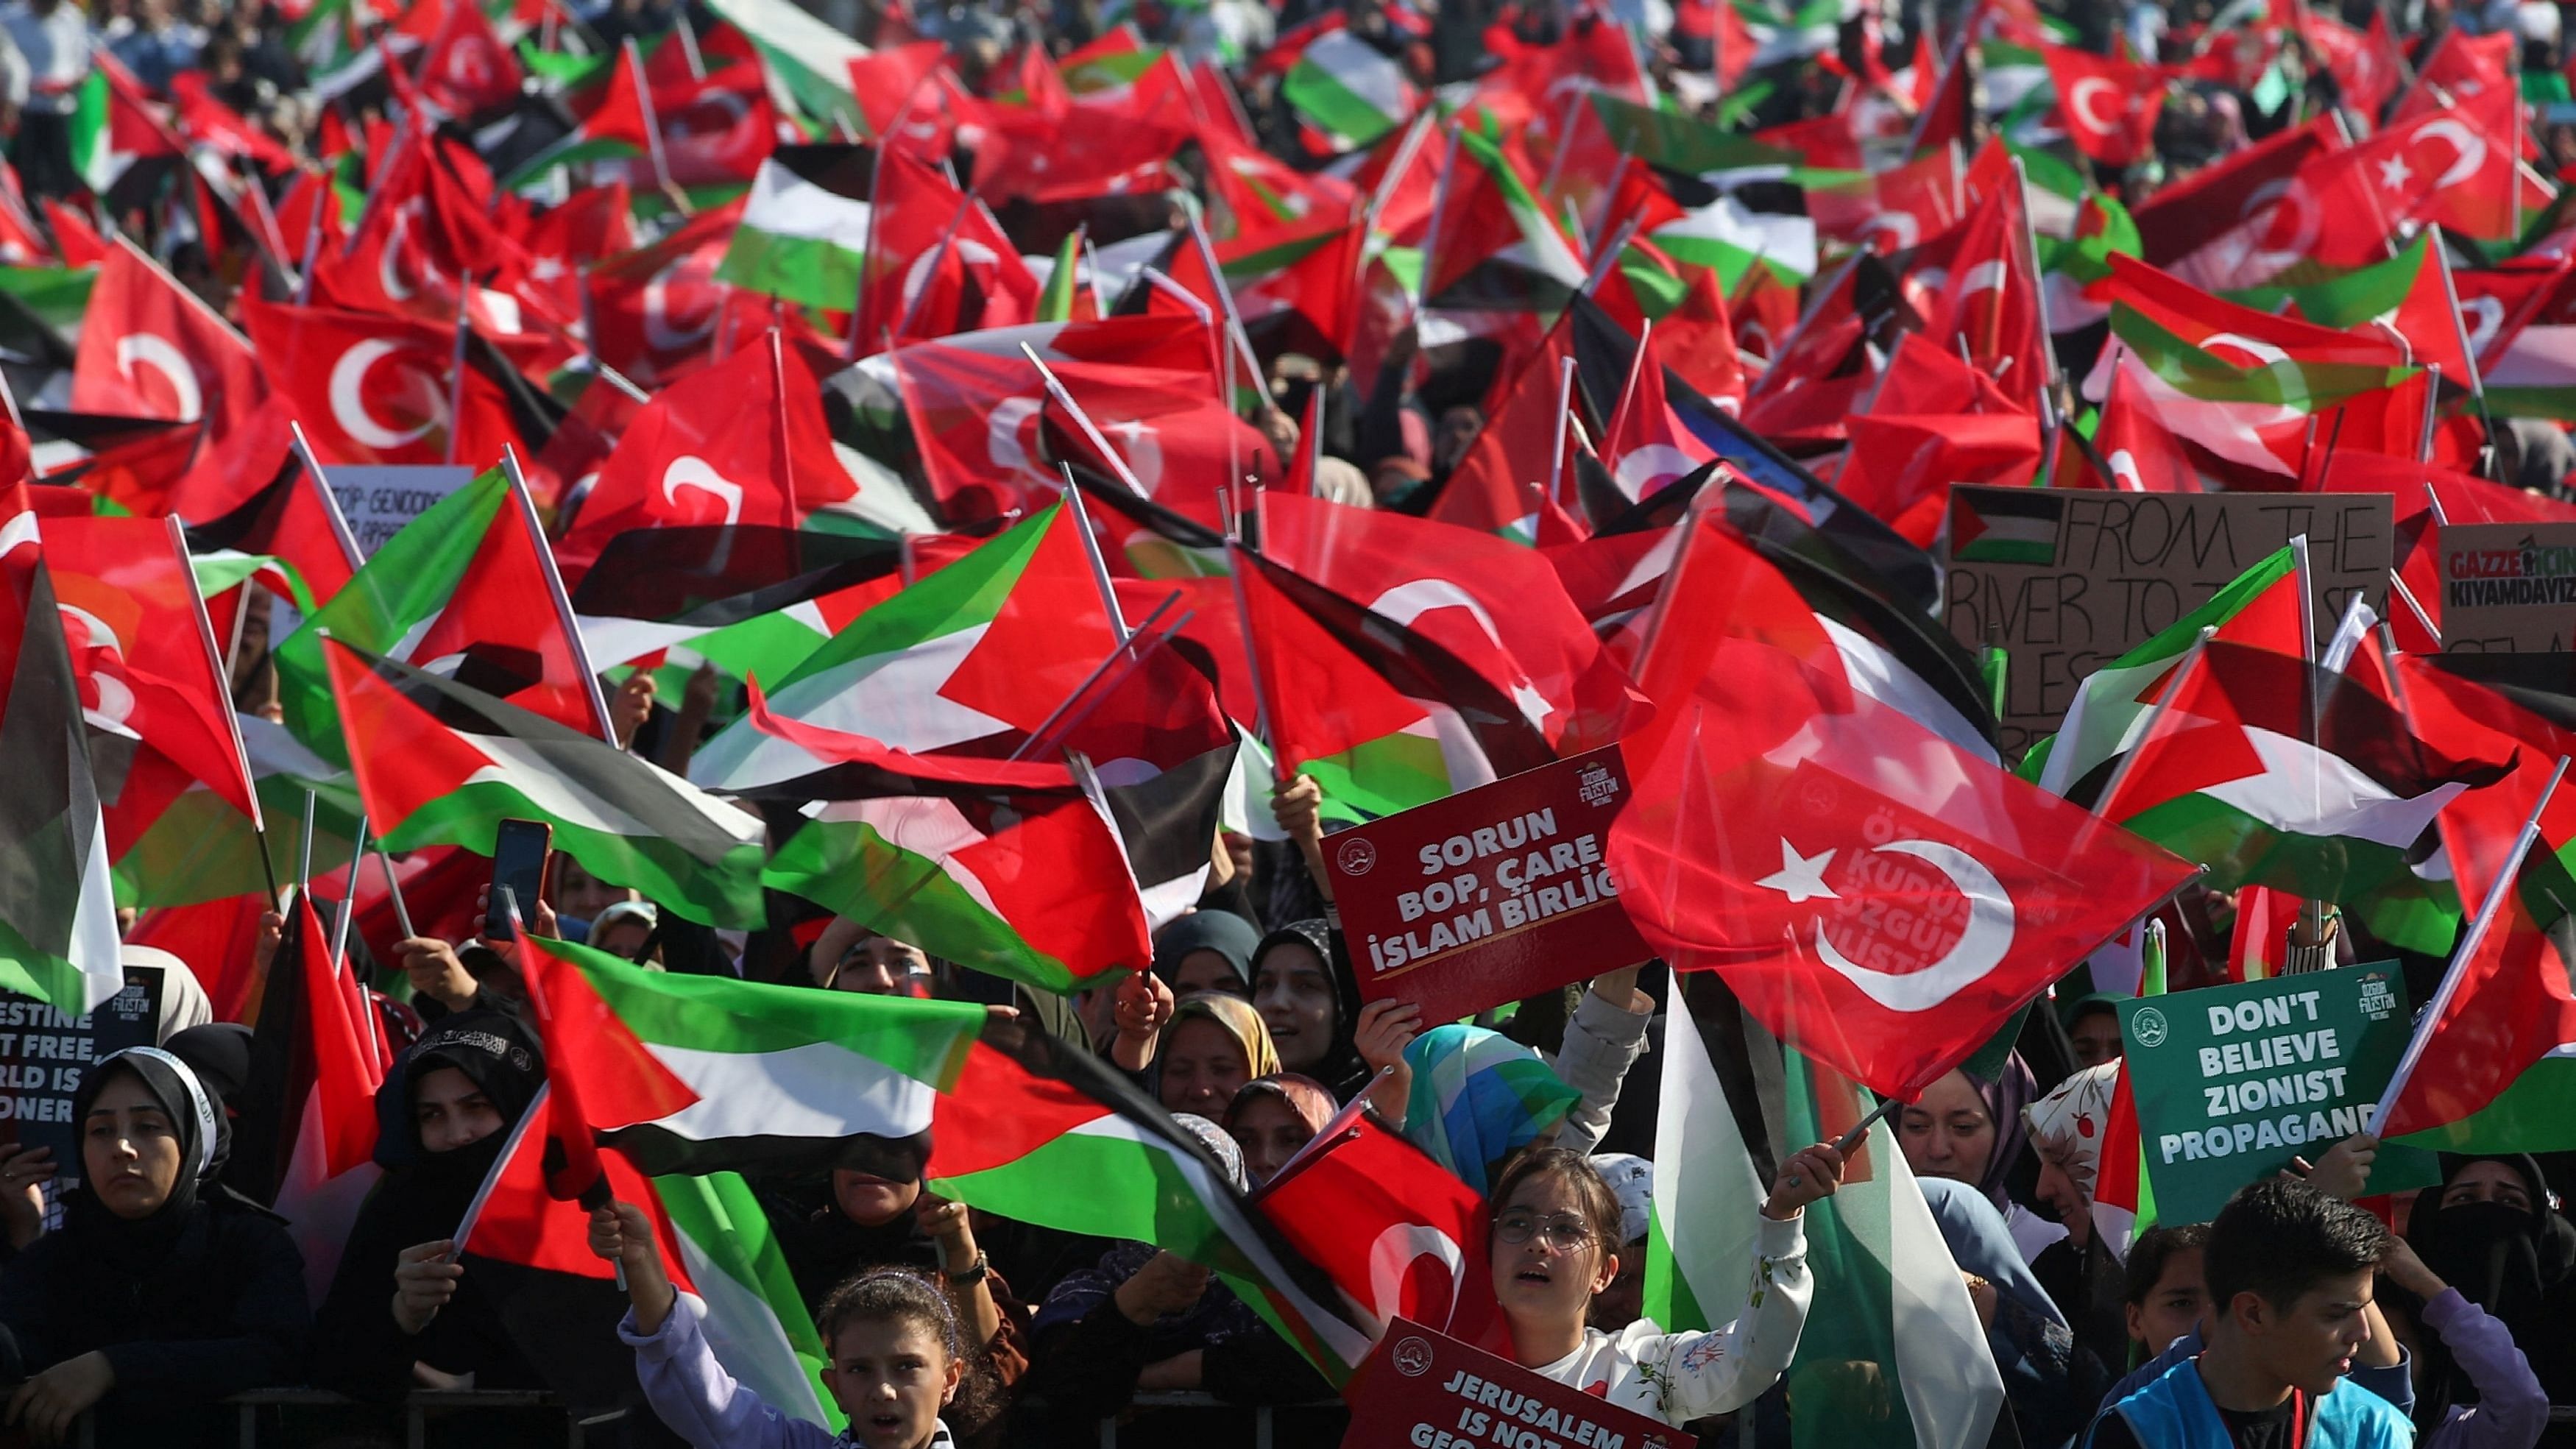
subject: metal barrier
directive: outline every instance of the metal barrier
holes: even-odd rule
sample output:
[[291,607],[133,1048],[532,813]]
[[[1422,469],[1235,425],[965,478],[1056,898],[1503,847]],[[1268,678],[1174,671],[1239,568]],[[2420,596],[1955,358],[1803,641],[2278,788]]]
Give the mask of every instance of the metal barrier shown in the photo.
[[[1202,1392],[1147,1392],[1136,1394],[1130,1406],[1137,1409],[1172,1408],[1250,1412],[1254,1418],[1253,1449],[1275,1449],[1278,1409],[1328,1409],[1342,1406],[1338,1399],[1279,1406],[1255,1406],[1236,1404]],[[1116,1449],[1119,1442],[1120,1419],[1111,1418],[1100,1421],[1100,1449]]]
[[[484,1410],[513,1410],[559,1415],[565,1420],[567,1449],[584,1449],[589,1431],[621,1421],[628,1411],[622,1409],[575,1419],[551,1393],[529,1390],[413,1390],[400,1405],[406,1449],[425,1449],[430,1421],[456,1413]],[[260,1415],[263,1409],[358,1407],[360,1402],[334,1392],[300,1388],[254,1390],[222,1401],[222,1405],[236,1410],[239,1449],[256,1449],[261,1442]],[[98,1449],[95,1415],[84,1413],[78,1421],[77,1449]]]

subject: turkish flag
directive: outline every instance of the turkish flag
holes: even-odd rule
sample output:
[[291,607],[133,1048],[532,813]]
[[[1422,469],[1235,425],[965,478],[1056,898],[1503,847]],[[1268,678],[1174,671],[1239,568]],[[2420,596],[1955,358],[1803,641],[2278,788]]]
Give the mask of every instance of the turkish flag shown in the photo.
[[2085,155],[2106,165],[2125,167],[2151,151],[2153,128],[2165,97],[2165,77],[2157,66],[2125,62],[2067,47],[2044,47],[2044,58],[2053,81],[2069,139]]
[[661,386],[705,363],[710,354],[720,305],[733,288],[715,278],[746,203],[739,199],[701,212],[650,245],[611,256],[582,270],[582,284],[588,295],[593,345],[600,359],[643,387]]
[[288,397],[319,459],[326,463],[434,464],[449,461],[448,432],[458,429],[454,460],[481,465],[498,459],[504,446],[521,443],[499,384],[469,363],[462,389],[462,419],[452,416],[451,381],[456,342],[454,328],[367,313],[266,303],[245,293],[243,315],[281,392]]
[[1509,1353],[1508,1328],[1494,1296],[1487,1249],[1488,1224],[1485,1199],[1410,1143],[1361,1114],[1327,1128],[1327,1137],[1284,1168],[1255,1198],[1259,1210],[1301,1255],[1332,1278],[1336,1286],[1382,1326],[1398,1315],[1491,1351]]
[[849,496],[849,475],[832,450],[817,385],[800,355],[772,334],[766,343],[742,350],[659,393],[639,413],[607,460],[572,529],[556,545],[557,556],[577,578],[614,536],[626,530],[663,526],[759,524],[795,528],[810,510]]
[[[2514,236],[2518,188],[2526,214],[2546,205],[2553,195],[2545,187],[2520,176],[2515,148],[2517,95],[2510,84],[2457,98],[2453,105],[2394,124],[2339,156],[2335,180],[2369,189],[2389,226],[2409,221],[2446,226],[2484,241]],[[2367,238],[2374,254],[2384,230]],[[2341,218],[2349,214],[2329,209],[2324,215]],[[2331,196],[2321,178],[2320,193]]]
[[1661,694],[1653,748],[1630,751],[1635,798],[1614,826],[1608,855],[1631,919],[1675,969],[1715,969],[1775,1036],[1880,1092],[1909,1100],[1973,1053],[2024,1003],[2192,878],[2188,863],[1943,741],[1901,711],[1875,702],[1781,648],[1721,632],[1728,619],[1667,621],[1696,633],[1694,667],[1669,670],[1692,683]]
[[506,103],[517,97],[525,75],[515,55],[501,40],[478,3],[457,3],[449,5],[444,21],[419,65],[418,82],[424,97],[452,115],[465,118]]
[[208,419],[210,441],[227,435],[255,410],[267,391],[248,341],[124,240],[108,246],[86,313],[73,373],[72,411],[186,422]]

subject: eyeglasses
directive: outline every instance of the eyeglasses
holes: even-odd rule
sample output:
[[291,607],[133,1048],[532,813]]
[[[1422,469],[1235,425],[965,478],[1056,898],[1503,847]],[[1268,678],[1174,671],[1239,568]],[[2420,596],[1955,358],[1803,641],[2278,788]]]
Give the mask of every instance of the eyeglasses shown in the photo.
[[1495,1221],[1495,1236],[1505,1244],[1518,1245],[1528,1242],[1535,1234],[1557,1251],[1570,1252],[1593,1242],[1594,1235],[1588,1225],[1579,1217],[1569,1214],[1559,1214],[1542,1219],[1528,1212],[1514,1211],[1501,1215]]

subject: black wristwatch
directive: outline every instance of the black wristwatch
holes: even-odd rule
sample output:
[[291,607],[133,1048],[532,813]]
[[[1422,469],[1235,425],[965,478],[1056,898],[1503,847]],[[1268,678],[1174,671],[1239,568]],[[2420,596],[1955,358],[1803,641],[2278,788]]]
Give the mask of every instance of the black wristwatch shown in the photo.
[[988,1255],[980,1248],[970,1265],[962,1271],[950,1271],[943,1268],[943,1275],[949,1284],[962,1287],[985,1281],[990,1274]]

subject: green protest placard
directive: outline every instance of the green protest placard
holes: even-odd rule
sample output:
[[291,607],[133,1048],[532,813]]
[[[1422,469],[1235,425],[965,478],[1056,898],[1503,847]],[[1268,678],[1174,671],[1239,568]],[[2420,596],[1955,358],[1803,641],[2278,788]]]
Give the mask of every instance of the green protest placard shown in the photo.
[[[2125,1067],[2136,1102],[2141,1140],[2160,1218],[2178,1223],[2210,1220],[2236,1189],[2285,1168],[2295,1155],[2313,1160],[2337,1141],[2362,1129],[2405,1048],[2411,1021],[2402,978],[2393,963],[2377,963],[2135,1000],[2121,1007]],[[2417,1148],[2381,1147],[2369,1186],[2374,1193],[2424,1186],[2439,1181],[2435,1156]]]

